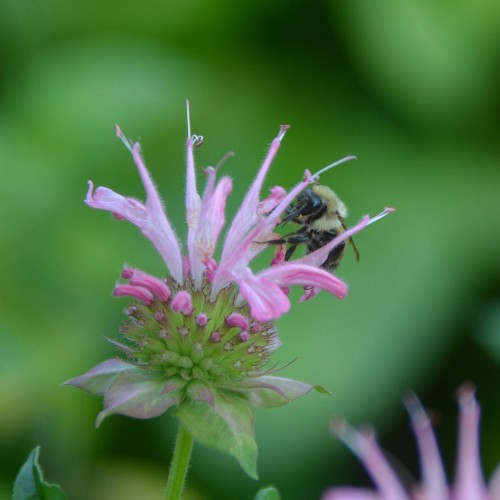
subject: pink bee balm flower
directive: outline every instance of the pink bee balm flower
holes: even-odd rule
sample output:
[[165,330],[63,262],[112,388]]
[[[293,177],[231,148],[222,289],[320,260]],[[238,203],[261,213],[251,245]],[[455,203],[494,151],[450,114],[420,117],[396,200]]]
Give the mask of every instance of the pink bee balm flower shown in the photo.
[[406,491],[388,462],[374,437],[373,432],[367,431],[357,431],[344,422],[333,424],[332,429],[360,459],[376,485],[377,491],[346,487],[338,487],[330,489],[323,495],[322,500],[486,500],[500,500],[500,466],[496,470],[488,490],[482,475],[479,453],[479,427],[480,409],[475,397],[475,388],[465,384],[459,389],[458,396],[460,409],[458,451],[455,480],[452,486],[447,485],[444,468],[440,457],[439,450],[429,417],[414,394],[410,394],[405,401],[417,442],[420,456],[422,483],[411,491]]
[[194,146],[202,143],[202,137],[191,135],[188,112],[186,191],[187,251],[185,255],[168,218],[163,204],[142,158],[139,144],[130,142],[118,128],[117,134],[132,155],[146,192],[146,202],[123,196],[103,186],[95,189],[91,181],[85,202],[91,207],[109,211],[118,219],[126,219],[136,225],[155,247],[165,262],[168,272],[165,278],[154,277],[137,269],[125,268],[114,291],[114,296],[128,296],[136,301],[126,309],[128,318],[120,331],[124,340],[112,341],[127,357],[126,361],[111,359],[67,383],[104,397],[104,410],[98,415],[98,424],[107,416],[118,413],[138,418],[156,417],[171,407],[176,407],[182,426],[199,442],[233,454],[250,475],[255,476],[256,446],[253,435],[254,408],[280,406],[302,396],[317,387],[271,375],[264,367],[270,355],[280,344],[273,321],[289,310],[288,288],[294,285],[304,286],[310,293],[325,290],[342,299],[347,291],[345,283],[321,267],[331,249],[376,219],[363,218],[360,223],[317,251],[295,261],[283,262],[255,273],[249,265],[253,258],[267,247],[266,242],[280,221],[280,216],[299,193],[318,177],[306,172],[303,180],[288,192],[278,185],[264,201],[260,194],[264,180],[288,127],[282,126],[229,228],[218,261],[213,257],[225,222],[225,205],[232,188],[232,180],[224,176],[217,182],[215,168],[205,168],[206,184],[203,194],[198,193],[194,161]]

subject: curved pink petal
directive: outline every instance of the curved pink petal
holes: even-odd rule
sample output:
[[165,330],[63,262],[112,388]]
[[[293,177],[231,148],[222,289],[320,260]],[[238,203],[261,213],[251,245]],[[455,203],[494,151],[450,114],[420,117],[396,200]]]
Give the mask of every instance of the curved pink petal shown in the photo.
[[140,153],[140,148],[137,142],[133,147],[133,157],[140,174],[147,196],[145,204],[148,216],[146,225],[140,227],[141,231],[151,240],[163,258],[171,274],[178,282],[182,282],[182,256],[180,246],[176,236],[167,218],[164,207],[148,171],[145,166]]
[[302,264],[298,264],[295,262],[286,263],[269,268],[259,274],[258,277],[264,278],[276,284],[280,287],[288,287],[292,285],[297,285],[317,287],[327,291],[341,299],[345,297],[347,293],[347,285],[341,280],[329,272],[322,269]]
[[398,478],[395,474],[375,439],[373,432],[368,430],[359,431],[353,428],[344,422],[333,424],[333,430],[338,436],[359,458],[375,484],[379,493],[379,498],[386,500],[409,500],[409,496],[406,493]]
[[146,208],[141,202],[133,198],[123,196],[115,192],[108,188],[103,187],[99,187],[93,192],[94,186],[92,181],[88,181],[89,188],[86,195],[85,203],[90,207],[109,211],[118,219],[126,219],[138,225],[141,220],[145,219],[146,215]]
[[417,397],[414,393],[410,392],[404,399],[404,402],[411,419],[412,426],[416,439],[420,457],[422,480],[421,491],[425,498],[439,500],[437,499],[446,498],[448,494],[448,490],[445,473],[442,462],[437,441],[433,431],[430,419]]
[[278,318],[290,309],[290,303],[288,298],[279,286],[264,278],[254,276],[248,268],[242,275],[235,278],[235,280],[239,286],[240,293],[249,304],[251,316],[258,321],[265,322]]
[[147,196],[145,205],[135,199],[122,196],[107,188],[99,187],[92,196],[93,184],[89,180],[89,188],[85,202],[91,207],[110,211],[119,218],[125,218],[138,227],[141,231],[153,244],[160,254],[171,274],[178,282],[182,282],[182,259],[180,247],[176,236],[166,216],[163,206],[156,189],[140,155],[139,144],[135,143],[131,149],[132,154],[142,180]]

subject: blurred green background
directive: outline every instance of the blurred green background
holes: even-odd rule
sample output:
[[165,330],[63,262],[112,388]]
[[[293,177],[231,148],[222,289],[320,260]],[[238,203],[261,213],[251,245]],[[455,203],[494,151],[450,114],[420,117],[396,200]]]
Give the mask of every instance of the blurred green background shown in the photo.
[[183,202],[185,99],[191,100],[193,133],[205,135],[206,144],[196,152],[198,167],[213,165],[229,150],[236,154],[221,169],[236,181],[228,209],[233,214],[280,124],[291,125],[265,186],[292,186],[308,167],[313,171],[347,154],[360,158],[322,176],[350,206],[350,224],[389,205],[398,211],[355,238],[362,257],[359,265],[349,251],[337,273],[350,284],[350,293],[343,303],[324,293],[309,303],[298,304],[298,292],[292,295],[293,309],[278,324],[283,345],[273,359],[283,364],[298,358],[281,374],[330,387],[336,398],[314,394],[281,409],[257,413],[260,481],[248,480],[233,459],[196,446],[186,499],[250,499],[258,488],[273,482],[287,499],[317,498],[326,487],[337,484],[370,484],[359,462],[327,433],[329,418],[343,414],[353,423],[371,422],[377,427],[381,443],[418,475],[417,454],[400,399],[402,390],[412,387],[440,418],[437,430],[448,471],[453,471],[456,442],[456,406],[453,393],[463,380],[475,382],[482,405],[482,461],[488,477],[499,459],[500,422],[500,140],[500,4],[491,0],[440,2],[402,0],[278,1],[227,2],[222,0],[155,1],[3,0],[0,6],[1,307],[0,314],[0,498],[9,498],[14,476],[34,445],[42,444],[42,460],[48,479],[61,483],[72,499],[119,500],[162,497],[176,426],[170,413],[149,422],[113,416],[95,431],[94,420],[102,401],[60,384],[115,354],[104,338],[117,332],[126,300],[114,300],[110,293],[124,262],[159,275],[165,272],[160,257],[134,227],[83,205],[87,180],[142,199],[143,191],[129,154],[113,134],[117,122],[129,137],[141,140],[145,158],[181,237],[184,233]]

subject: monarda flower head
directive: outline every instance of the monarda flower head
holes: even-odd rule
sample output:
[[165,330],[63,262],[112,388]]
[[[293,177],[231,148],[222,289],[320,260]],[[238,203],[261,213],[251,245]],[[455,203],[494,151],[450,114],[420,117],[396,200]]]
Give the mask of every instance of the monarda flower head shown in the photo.
[[334,487],[323,494],[322,500],[500,500],[500,466],[496,469],[488,489],[483,478],[479,453],[479,429],[480,409],[475,397],[475,389],[467,383],[458,390],[458,396],[460,409],[458,451],[455,480],[453,486],[448,486],[436,439],[432,429],[430,418],[415,395],[411,393],[404,399],[411,419],[411,423],[417,442],[420,458],[422,482],[409,491],[403,486],[378,445],[371,431],[357,431],[344,422],[333,423],[333,430],[354,452],[360,459],[376,485],[376,490],[346,487]]
[[126,359],[110,359],[66,383],[104,397],[104,409],[97,418],[97,424],[113,413],[139,418],[154,418],[174,406],[181,425],[196,441],[234,455],[247,473],[256,478],[257,447],[254,438],[254,409],[281,406],[320,387],[276,376],[265,367],[270,355],[280,344],[274,321],[290,309],[288,290],[293,285],[303,286],[309,299],[321,288],[342,299],[346,294],[346,285],[338,278],[320,267],[332,249],[379,217],[364,217],[358,225],[344,232],[322,248],[301,258],[288,262],[276,257],[272,266],[255,274],[249,266],[250,261],[268,246],[263,243],[271,238],[281,215],[299,193],[318,177],[306,172],[303,180],[287,193],[282,187],[274,187],[266,199],[260,197],[262,185],[287,129],[282,126],[229,228],[218,261],[213,256],[225,221],[225,204],[232,187],[232,180],[225,176],[216,182],[216,168],[205,168],[206,185],[202,196],[197,190],[193,149],[204,140],[199,136],[191,135],[188,110],[187,164],[186,183],[187,255],[183,255],[180,243],[168,219],[162,202],[142,158],[139,144],[130,142],[118,128],[117,134],[132,155],[146,192],[146,203],[121,195],[101,186],[95,190],[90,181],[86,202],[90,207],[109,211],[118,219],[128,219],[154,244],[169,271],[166,277],[159,278],[128,266],[121,273],[123,281],[114,288],[114,295],[131,297],[135,300],[126,309],[127,319],[121,329],[122,339],[113,342],[124,355]]

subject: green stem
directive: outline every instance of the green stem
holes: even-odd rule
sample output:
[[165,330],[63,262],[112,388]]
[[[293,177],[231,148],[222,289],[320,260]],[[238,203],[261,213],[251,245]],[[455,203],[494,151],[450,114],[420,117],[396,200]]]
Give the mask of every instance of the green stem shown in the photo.
[[179,429],[177,437],[166,489],[165,496],[165,500],[181,500],[190,460],[191,453],[193,445],[193,440],[190,434],[185,431],[183,427],[179,424]]

